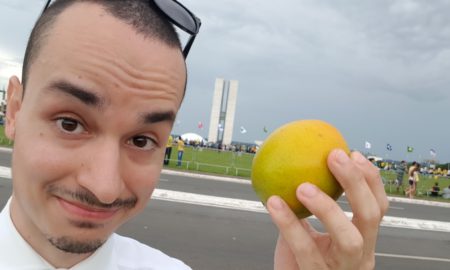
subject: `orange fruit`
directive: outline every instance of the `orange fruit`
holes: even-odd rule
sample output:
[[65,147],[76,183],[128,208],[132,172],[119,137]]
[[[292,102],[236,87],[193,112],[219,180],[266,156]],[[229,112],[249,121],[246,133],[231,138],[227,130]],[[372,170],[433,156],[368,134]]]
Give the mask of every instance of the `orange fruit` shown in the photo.
[[298,200],[296,196],[296,190],[299,185],[305,182],[311,183],[315,185],[335,200],[343,193],[343,189],[329,170],[327,164],[327,157],[332,150],[338,148],[350,153],[349,149],[345,140],[338,130],[330,124],[320,120],[302,120],[289,123],[275,130],[265,141],[257,152],[253,160],[251,176],[253,188],[265,206],[269,197],[273,195],[279,195],[300,219],[312,215]]

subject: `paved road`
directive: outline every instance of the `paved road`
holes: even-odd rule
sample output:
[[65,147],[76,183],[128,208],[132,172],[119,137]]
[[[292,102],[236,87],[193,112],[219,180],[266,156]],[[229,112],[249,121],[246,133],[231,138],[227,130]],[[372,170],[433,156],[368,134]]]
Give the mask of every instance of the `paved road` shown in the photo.
[[[194,269],[205,270],[271,269],[273,262],[272,256],[277,232],[266,213],[229,209],[205,205],[191,204],[153,199],[142,214],[126,224],[118,232],[136,238],[143,242],[160,249],[173,256],[182,259]],[[450,270],[450,232],[386,227],[381,227],[377,249],[377,269],[407,269]],[[253,201],[257,200],[248,184],[234,183],[167,174],[163,174],[158,189],[191,193],[218,197]],[[391,203],[391,208],[388,213],[389,216],[445,222],[449,226],[450,208],[401,203]],[[11,180],[7,178],[0,178],[0,208],[4,205],[11,192]],[[0,166],[10,167],[10,154],[0,152]],[[343,208],[349,211],[345,198],[340,200]],[[313,219],[311,221],[315,227],[320,228],[318,221]]]

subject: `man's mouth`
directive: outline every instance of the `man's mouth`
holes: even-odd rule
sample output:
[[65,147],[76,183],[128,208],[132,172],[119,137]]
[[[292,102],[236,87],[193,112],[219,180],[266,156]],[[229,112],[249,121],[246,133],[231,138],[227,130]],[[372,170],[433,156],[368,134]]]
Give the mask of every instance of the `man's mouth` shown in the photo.
[[71,214],[84,219],[105,220],[111,218],[120,208],[99,208],[90,206],[77,202],[69,201],[59,197],[56,198],[62,207],[64,209]]

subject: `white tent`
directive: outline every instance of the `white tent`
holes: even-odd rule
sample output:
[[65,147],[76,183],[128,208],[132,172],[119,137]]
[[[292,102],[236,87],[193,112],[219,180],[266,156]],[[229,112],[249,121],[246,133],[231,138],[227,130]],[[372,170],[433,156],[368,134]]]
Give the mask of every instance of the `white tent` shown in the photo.
[[377,162],[378,161],[383,161],[383,158],[382,157],[374,156],[367,156],[368,159],[372,159]]
[[193,133],[186,133],[182,135],[181,134],[181,138],[185,141],[189,141],[188,142],[192,141],[197,142],[205,142],[205,139],[201,136],[197,134]]

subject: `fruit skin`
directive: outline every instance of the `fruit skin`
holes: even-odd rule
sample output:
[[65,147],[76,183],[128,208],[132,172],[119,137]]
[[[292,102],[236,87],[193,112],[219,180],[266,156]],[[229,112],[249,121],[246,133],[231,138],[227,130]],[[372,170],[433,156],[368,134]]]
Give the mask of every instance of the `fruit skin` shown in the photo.
[[298,200],[296,196],[296,189],[301,183],[308,182],[315,185],[335,200],[343,193],[343,189],[334,177],[328,168],[327,163],[327,158],[330,152],[334,149],[341,149],[349,154],[350,152],[345,140],[338,130],[330,124],[320,120],[301,120],[286,124],[273,132],[265,141],[254,157],[251,176],[253,188],[265,206],[269,197],[273,195],[278,195],[285,201],[297,216],[299,218],[304,218],[312,215]]

